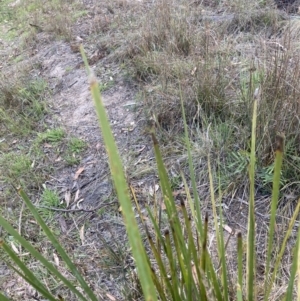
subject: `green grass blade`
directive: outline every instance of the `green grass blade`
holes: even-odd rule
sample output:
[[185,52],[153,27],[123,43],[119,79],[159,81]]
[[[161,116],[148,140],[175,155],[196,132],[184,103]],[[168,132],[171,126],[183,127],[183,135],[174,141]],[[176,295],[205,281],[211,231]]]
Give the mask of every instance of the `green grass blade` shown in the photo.
[[297,206],[289,223],[289,225],[286,233],[283,240],[279,253],[276,257],[276,260],[270,281],[269,281],[265,291],[266,291],[267,298],[268,297],[271,291],[271,289],[276,278],[278,269],[282,258],[285,251],[288,240],[292,232],[294,226],[299,214],[300,208],[300,201]]
[[[222,269],[222,283],[224,294],[224,300],[229,300],[228,297],[228,285],[227,272],[225,256],[225,249],[222,225],[222,221],[221,214],[219,214],[221,224],[219,225],[218,221],[217,208],[215,198],[212,173],[210,161],[210,157],[208,155],[208,170],[209,176],[210,192],[210,196],[212,205],[214,221],[214,227],[216,232],[217,246],[218,253],[219,259],[221,263]],[[221,232],[220,230],[221,227]]]
[[[296,245],[295,244],[293,255],[293,260],[291,268],[290,276],[287,290],[285,299],[286,301],[293,300],[293,296],[294,284],[297,272],[297,266],[299,263],[298,256],[298,252],[300,245],[300,228],[299,226],[298,231]],[[300,199],[299,198],[298,203],[300,203]],[[299,285],[298,288],[299,290]]]
[[[176,297],[176,290],[173,289],[167,275],[166,269],[162,259],[161,255],[155,245],[150,234],[149,234],[147,229],[147,234],[149,243],[153,254],[155,258],[159,268],[159,270],[163,279],[163,282],[168,290],[168,294],[171,295],[173,300],[176,300],[175,295]],[[162,245],[165,252],[166,255],[167,253],[167,248],[163,238],[159,230],[159,228],[149,208],[147,208],[150,218],[154,227],[155,232],[159,240]],[[169,261],[170,265],[171,267],[171,263]]]
[[229,285],[228,284],[228,279],[227,270],[228,270],[226,262],[226,249],[224,241],[223,223],[222,214],[222,208],[220,203],[220,211],[219,215],[220,223],[220,230],[221,228],[219,240],[220,240],[220,254],[222,255],[220,259],[221,260],[222,276],[222,281],[224,293],[224,300],[229,300],[229,296],[228,289]]
[[173,197],[171,186],[166,169],[163,162],[159,147],[158,142],[153,132],[152,134],[152,138],[154,149],[157,165],[163,196],[166,208],[167,213],[170,219],[170,223],[174,228],[179,239],[179,243],[183,245],[183,235],[175,203],[174,196]]
[[297,259],[297,273],[298,277],[297,284],[297,301],[300,301],[300,276],[299,278],[300,272],[300,240],[298,240],[298,244],[297,248],[298,248],[296,255]]
[[[190,218],[189,218],[185,204],[183,200],[181,200],[181,210],[183,214],[185,223],[188,241],[188,252],[190,256],[187,260],[189,276],[190,283],[188,288],[187,299],[191,301],[192,297],[196,299],[201,299],[199,295],[198,282],[202,281],[201,276],[200,267],[201,266],[197,264],[199,262],[199,257],[197,254],[197,250],[194,239],[193,234]],[[203,245],[204,243],[204,247],[202,251],[203,254],[206,254],[206,240],[204,240]],[[205,271],[205,259],[201,270]],[[197,273],[193,273],[193,271],[192,260],[195,264],[194,265],[194,271]]]
[[206,271],[207,265],[206,267],[207,254],[208,256],[207,247],[208,227],[208,216],[206,213],[204,221],[204,232],[202,245],[201,264],[201,269],[204,271]]
[[39,292],[46,298],[51,301],[57,301],[56,299],[45,287],[36,277],[17,256],[14,251],[11,250],[6,243],[2,242],[1,241],[0,245],[13,261],[20,269],[23,273],[23,274],[13,266],[9,264],[10,267],[17,273],[27,282]]
[[149,245],[150,243],[151,250],[158,265],[159,271],[162,277],[163,277],[163,281],[158,281],[157,277],[154,271],[152,271],[152,277],[154,277],[154,282],[161,300],[166,301],[167,295],[166,291],[164,289],[163,285],[166,284],[168,289],[170,293],[172,293],[172,289],[169,282],[167,278],[167,274],[162,260],[161,255],[156,248],[152,238],[146,227],[146,229],[147,234]]
[[256,133],[257,111],[257,100],[255,98],[253,106],[252,131],[251,138],[251,145],[250,164],[249,169],[250,191],[248,219],[247,245],[247,265],[246,269],[247,277],[247,300],[252,301],[256,300],[255,277],[255,265],[256,267],[255,260],[255,210],[254,212],[255,204],[254,199],[255,189],[254,191],[256,157],[255,153],[256,147]]
[[171,231],[173,239],[180,270],[182,274],[182,283],[187,284],[189,283],[190,269],[191,262],[190,261],[190,253],[184,241],[182,229],[174,199],[169,179],[162,158],[159,147],[158,142],[153,132],[152,137],[157,165],[160,181],[163,197],[171,228]]
[[26,194],[22,189],[18,189],[18,193],[22,198],[33,215],[35,219],[41,227],[50,241],[57,251],[72,273],[76,278],[80,284],[85,293],[88,295],[91,300],[96,301],[98,300],[96,296],[95,296],[93,292],[85,281],[82,276],[79,272],[70,258],[60,244],[56,238],[40,216],[38,212]]
[[0,292],[0,300],[5,301],[12,301],[9,299],[4,295]]
[[187,124],[185,112],[183,100],[183,98],[181,94],[181,87],[180,89],[181,106],[184,125],[185,138],[185,142],[187,149],[188,156],[189,170],[189,174],[191,178],[192,187],[194,200],[194,206],[196,207],[197,221],[196,223],[197,229],[200,235],[200,239],[202,242],[203,236],[203,224],[202,220],[201,213],[200,201],[196,183],[195,173],[192,158],[191,149],[191,145],[188,133],[188,129]]
[[152,279],[150,267],[147,260],[147,256],[143,245],[139,230],[132,207],[131,201],[126,180],[123,169],[121,159],[118,153],[117,147],[115,142],[101,96],[99,86],[95,77],[91,76],[91,73],[82,45],[80,49],[90,80],[90,85],[91,91],[104,141],[107,151],[109,159],[109,163],[112,176],[117,193],[118,199],[121,205],[129,240],[136,263],[139,277],[144,295],[146,301],[152,301],[157,299],[155,287]]
[[75,294],[82,300],[87,301],[87,299],[73,286],[71,282],[67,280],[64,276],[59,273],[57,269],[45,258],[25,239],[2,217],[0,215],[0,225],[20,243],[23,247],[29,251],[31,255],[41,262],[48,270],[56,276]]
[[[188,201],[192,216],[195,221],[197,221],[197,214],[194,207],[195,207],[194,201],[191,196],[189,187],[188,186],[187,182],[183,173],[181,171],[181,177],[183,181],[185,191],[187,200]],[[198,231],[198,226],[197,229]],[[199,231],[198,232],[199,234]]]
[[171,186],[166,169],[163,162],[159,147],[158,142],[154,134],[155,133],[151,133],[154,149],[157,165],[161,187],[163,195],[163,198],[171,227],[172,234],[175,242],[177,241],[181,251],[184,252],[186,248],[185,245],[181,225],[178,216],[177,209],[175,204],[174,195],[173,197]]
[[[269,297],[269,294],[271,290],[273,280],[271,280],[271,284],[268,280],[268,277],[270,270],[271,255],[273,247],[274,234],[275,230],[275,223],[277,207],[279,198],[280,180],[280,176],[283,157],[284,141],[284,137],[277,134],[276,140],[275,165],[274,169],[273,184],[272,194],[271,207],[271,213],[269,229],[268,240],[268,244],[266,261],[265,280],[265,292],[264,300],[267,301]],[[277,275],[273,273],[274,277]]]
[[160,298],[161,298],[162,301],[168,301],[167,299],[167,295],[164,290],[163,285],[163,284],[159,279],[154,270],[152,270],[152,277],[153,281],[158,293]]
[[240,231],[237,236],[237,248],[238,266],[238,274],[237,293],[237,301],[243,301],[242,289],[243,287],[243,246],[242,235]]
[[179,280],[177,276],[176,261],[173,255],[172,247],[171,243],[170,234],[169,230],[165,230],[165,234],[166,250],[166,254],[168,258],[170,264],[171,278],[173,289],[174,297],[175,295],[174,300],[181,300],[180,296],[179,295],[179,291],[178,289],[180,285],[179,284]]
[[218,278],[210,257],[207,252],[206,264],[207,268],[206,267],[207,273],[207,277],[212,285],[213,286],[213,290],[216,297],[216,300],[224,300],[221,289],[220,285],[219,280]]
[[147,209],[146,207],[149,216],[151,220],[152,224],[154,228],[155,233],[158,240],[161,244],[163,247],[164,252],[167,254],[167,249],[164,238],[163,237],[159,228],[159,226],[152,213],[149,207],[147,205]]

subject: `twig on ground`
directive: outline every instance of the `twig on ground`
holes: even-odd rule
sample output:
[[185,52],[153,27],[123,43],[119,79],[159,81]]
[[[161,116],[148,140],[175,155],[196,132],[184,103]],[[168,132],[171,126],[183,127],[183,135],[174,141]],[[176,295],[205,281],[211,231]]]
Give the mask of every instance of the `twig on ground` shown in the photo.
[[118,201],[113,201],[108,203],[102,204],[92,209],[86,209],[82,208],[74,209],[65,209],[52,207],[44,206],[39,206],[36,208],[42,209],[46,209],[54,211],[65,212],[93,212],[104,207],[114,204],[118,203]]

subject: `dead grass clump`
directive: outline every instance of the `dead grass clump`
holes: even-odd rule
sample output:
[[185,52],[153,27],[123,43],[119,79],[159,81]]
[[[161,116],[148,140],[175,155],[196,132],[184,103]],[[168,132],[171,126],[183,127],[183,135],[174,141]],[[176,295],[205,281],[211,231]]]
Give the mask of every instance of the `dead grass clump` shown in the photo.
[[227,97],[226,92],[227,86],[230,85],[231,80],[230,76],[230,72],[227,68],[230,62],[225,57],[220,54],[220,56],[216,55],[214,58],[209,58],[209,61],[202,61],[198,63],[197,69],[195,73],[195,78],[193,83],[192,88],[195,92],[195,100],[198,106],[200,106],[202,110],[208,118],[213,115],[214,118],[219,117],[224,120],[225,116],[230,117],[232,110],[232,106],[229,105],[230,103]]
[[173,6],[168,3],[164,0],[160,0],[147,17],[140,34],[141,38],[139,47],[142,54],[145,54],[150,51],[165,51],[167,52],[186,56],[190,54],[194,40],[194,34],[192,25],[189,23],[188,16],[189,12],[186,6],[178,7],[175,11]]
[[271,65],[265,71],[265,75],[261,87],[261,101],[259,107],[258,124],[259,148],[261,161],[264,166],[273,167],[274,153],[275,146],[274,142],[276,134],[281,133],[286,137],[286,141],[285,158],[283,166],[283,183],[288,182],[300,181],[298,164],[300,156],[300,148],[298,142],[300,138],[300,123],[299,119],[300,113],[300,106],[299,102],[300,94],[299,78],[300,74],[300,59],[299,54],[291,58],[290,53],[277,53],[273,58]]
[[1,118],[0,127],[0,133],[5,136],[10,135],[13,133],[17,135],[27,135],[28,132],[36,126],[40,119],[46,112],[46,107],[45,102],[41,99],[47,94],[47,84],[41,79],[33,79],[27,76],[25,72],[28,72],[28,66],[23,66],[19,68],[10,68],[12,69],[10,73],[0,73],[0,114]]
[[230,34],[234,33],[236,34],[240,32],[249,32],[255,35],[260,34],[270,36],[277,33],[281,26],[280,22],[284,19],[283,15],[280,15],[278,11],[273,9],[258,9],[260,10],[245,11],[240,13],[234,14],[233,18],[228,22],[227,28],[227,32]]
[[[187,3],[183,3],[179,6],[175,6],[175,2],[170,5],[166,1],[161,0],[146,17],[131,47],[131,53],[135,53],[130,57],[133,65],[136,78],[147,84],[146,91],[148,104],[156,119],[165,129],[176,128],[175,124],[180,127],[181,110],[180,103],[181,94],[183,96],[189,124],[200,117],[196,115],[200,107],[205,115],[200,118],[205,118],[213,113],[225,116],[228,106],[225,99],[225,89],[231,81],[231,72],[227,68],[230,63],[230,51],[234,51],[231,46],[223,43],[224,36],[217,30],[219,24],[206,22],[202,24],[195,21],[196,10]],[[199,15],[202,9],[198,6]]]
[[[79,2],[77,0],[65,1],[49,1],[43,2],[35,0],[28,0],[20,2],[14,9],[16,16],[19,22],[22,27],[29,25],[37,30],[37,32],[41,32],[41,31],[53,33],[57,36],[62,37],[67,40],[70,40],[72,36],[72,31],[71,29],[72,25],[76,19],[75,10],[76,9],[77,14],[84,13],[84,11],[80,12],[80,9],[83,9]],[[23,33],[23,27],[21,30]]]

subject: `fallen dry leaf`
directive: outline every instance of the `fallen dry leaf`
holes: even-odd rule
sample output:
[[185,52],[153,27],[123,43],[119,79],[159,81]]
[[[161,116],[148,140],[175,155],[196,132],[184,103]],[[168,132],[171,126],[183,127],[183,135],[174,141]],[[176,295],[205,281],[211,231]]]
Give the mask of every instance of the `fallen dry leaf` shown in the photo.
[[166,206],[163,202],[161,205],[161,210],[166,210]]
[[193,275],[194,282],[198,284],[199,282],[198,281],[198,277],[196,268],[194,264],[192,264],[192,277]]
[[78,189],[76,192],[74,200],[74,204],[75,203],[77,202],[79,198],[79,194],[80,190]]
[[84,238],[85,240],[84,235],[84,225],[80,228],[79,233],[82,244],[83,246],[84,244]]
[[66,208],[68,208],[70,203],[71,198],[71,194],[70,190],[67,190],[65,194],[64,198],[66,202]]
[[106,296],[112,301],[116,301],[115,297],[108,293],[106,293]]
[[191,75],[193,76],[197,70],[197,67],[193,67],[195,68],[191,71]]
[[159,184],[158,186],[156,183],[154,187],[150,186],[149,189],[149,194],[150,196],[154,196],[154,192],[155,194],[158,190],[159,188]]
[[80,204],[84,201],[84,198],[83,198],[79,200],[78,201],[76,205],[78,209],[82,209],[82,208]]
[[233,232],[232,228],[225,224],[223,226],[224,230],[225,230],[229,233],[231,234]]
[[57,253],[53,253],[54,262],[56,266],[59,266],[59,259],[57,255],[55,254]]
[[13,250],[16,254],[19,254],[19,251],[13,242],[11,242],[11,246]]
[[84,171],[84,167],[80,167],[76,172],[74,176],[74,180],[77,180],[80,174]]

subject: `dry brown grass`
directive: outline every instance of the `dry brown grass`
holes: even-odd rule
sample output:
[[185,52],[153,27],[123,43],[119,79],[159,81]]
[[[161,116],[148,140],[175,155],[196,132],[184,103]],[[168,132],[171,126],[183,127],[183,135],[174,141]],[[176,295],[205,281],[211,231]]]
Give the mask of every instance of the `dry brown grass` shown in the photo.
[[[294,171],[299,170],[294,159],[299,157],[299,150],[297,145],[299,122],[298,118],[299,112],[298,51],[290,32],[297,33],[296,21],[290,24],[285,14],[273,8],[271,9],[256,2],[247,5],[243,1],[229,2],[207,6],[195,2],[191,3],[161,0],[147,8],[140,8],[144,13],[141,19],[137,18],[133,28],[139,27],[127,36],[129,42],[125,46],[117,33],[114,37],[115,49],[110,56],[117,55],[119,60],[131,63],[133,76],[142,83],[144,90],[144,97],[149,110],[149,115],[164,132],[180,133],[182,129],[180,101],[182,96],[185,106],[189,124],[206,132],[209,123],[212,132],[217,132],[220,123],[226,123],[232,126],[230,141],[238,139],[233,149],[229,144],[225,152],[247,151],[253,96],[258,87],[260,100],[258,139],[259,143],[258,156],[261,168],[272,166],[272,145],[276,133],[281,132],[286,136],[288,149],[283,174],[285,181],[299,181]],[[212,141],[219,148],[219,141]],[[240,135],[236,135],[237,129]]]

